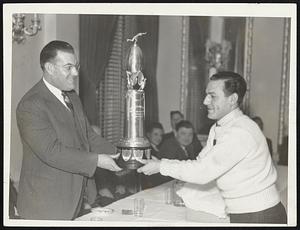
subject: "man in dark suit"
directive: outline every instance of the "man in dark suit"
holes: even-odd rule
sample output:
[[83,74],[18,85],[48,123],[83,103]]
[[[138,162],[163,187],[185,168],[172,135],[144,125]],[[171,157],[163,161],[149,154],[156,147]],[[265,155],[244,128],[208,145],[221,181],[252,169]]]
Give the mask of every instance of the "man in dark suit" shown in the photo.
[[[166,140],[170,139],[174,141],[175,137],[176,130],[176,126],[180,121],[184,120],[184,118],[183,114],[179,111],[171,111],[170,114],[170,121],[171,123],[172,131],[164,134],[163,136],[163,140],[161,144],[163,144]],[[192,142],[186,147],[190,153],[191,152],[200,149],[201,151],[202,147],[201,143],[197,137],[197,136],[194,132]]]
[[81,209],[85,195],[88,181],[94,174],[97,167],[113,171],[121,170],[110,155],[115,153],[115,147],[95,133],[90,126],[78,96],[74,90],[75,86],[75,79],[78,75],[79,65],[72,46],[64,41],[52,41],[43,48],[40,54],[40,64],[43,71],[43,78],[24,95],[17,107],[17,122],[23,145],[23,159],[19,187],[17,206],[18,211],[22,219],[55,219],[70,220],[76,218]]
[[160,154],[161,158],[174,159],[183,160],[192,159],[196,159],[197,156],[200,152],[202,148],[200,141],[199,143],[199,147],[195,149],[195,146],[191,144],[193,140],[194,132],[193,126],[189,121],[183,120],[176,124],[176,127],[174,137],[171,137],[165,140],[162,144],[160,148]]
[[164,134],[163,136],[163,140],[165,140],[169,138],[174,137],[174,134],[176,130],[175,131],[176,127],[176,124],[184,119],[184,118],[183,114],[179,111],[171,111],[170,114],[170,120],[172,131]]

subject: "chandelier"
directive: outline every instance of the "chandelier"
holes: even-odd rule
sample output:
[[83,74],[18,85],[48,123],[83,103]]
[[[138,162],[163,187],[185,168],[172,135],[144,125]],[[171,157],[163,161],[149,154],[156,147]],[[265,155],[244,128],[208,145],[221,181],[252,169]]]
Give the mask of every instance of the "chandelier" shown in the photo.
[[40,29],[41,31],[40,20],[37,14],[33,14],[33,18],[31,21],[31,25],[28,27],[25,26],[25,15],[23,14],[13,14],[12,34],[12,40],[18,43],[23,43],[25,40],[27,35],[28,36],[33,36],[37,34]]

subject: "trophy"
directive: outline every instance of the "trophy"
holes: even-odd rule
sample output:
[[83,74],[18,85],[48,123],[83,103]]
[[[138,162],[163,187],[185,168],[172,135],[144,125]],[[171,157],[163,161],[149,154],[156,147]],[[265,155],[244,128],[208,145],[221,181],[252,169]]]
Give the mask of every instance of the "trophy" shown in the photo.
[[118,164],[123,168],[129,170],[134,170],[142,166],[138,159],[150,159],[151,155],[150,143],[144,136],[145,101],[145,97],[144,88],[146,83],[146,79],[142,72],[142,65],[143,57],[142,52],[140,48],[137,44],[138,38],[146,34],[147,33],[139,33],[131,39],[127,39],[127,42],[133,42],[133,44],[130,48],[127,57],[127,67],[126,71],[127,77],[126,106],[126,117],[124,137],[117,143],[117,150],[120,155],[118,160]]

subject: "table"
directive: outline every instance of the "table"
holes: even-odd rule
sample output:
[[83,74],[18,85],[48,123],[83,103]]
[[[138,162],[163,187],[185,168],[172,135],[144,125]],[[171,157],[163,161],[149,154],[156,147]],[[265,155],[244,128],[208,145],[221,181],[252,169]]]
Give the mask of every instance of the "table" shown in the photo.
[[[102,221],[109,222],[117,224],[119,222],[125,222],[129,224],[147,223],[154,226],[156,225],[165,226],[175,225],[181,226],[192,225],[196,226],[202,223],[229,223],[229,218],[219,218],[216,216],[203,212],[198,211],[196,212],[189,209],[185,207],[178,207],[171,204],[165,204],[164,197],[165,190],[169,187],[171,187],[172,181],[150,189],[144,190],[120,200],[117,201],[105,207],[106,208],[110,208],[114,210],[114,212],[107,216],[102,216],[98,215],[103,220],[98,223],[101,225]],[[145,208],[143,217],[138,217],[131,215],[122,215],[122,209],[128,209],[133,210],[133,202],[134,198],[144,198],[145,202]],[[94,217],[98,217],[96,212],[92,212],[78,218],[74,221],[90,221]]]

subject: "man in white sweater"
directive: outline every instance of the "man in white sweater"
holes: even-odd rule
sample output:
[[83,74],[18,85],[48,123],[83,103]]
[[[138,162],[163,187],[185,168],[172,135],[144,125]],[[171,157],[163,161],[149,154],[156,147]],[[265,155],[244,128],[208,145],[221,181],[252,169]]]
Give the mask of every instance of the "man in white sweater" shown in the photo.
[[239,109],[239,105],[241,104],[247,88],[244,78],[238,74],[231,72],[219,72],[211,77],[206,89],[206,95],[204,102],[208,110],[208,118],[218,121],[211,127],[206,147],[199,154],[196,160],[188,160],[184,161],[163,159],[159,160],[141,160],[145,165],[137,170],[147,175],[158,173],[191,183],[204,184],[215,180],[217,185],[220,190],[226,205],[226,210],[229,215],[231,223],[287,223],[286,211],[280,201],[279,194],[275,186],[277,175],[276,170],[272,162],[265,137],[255,122],[254,122]]

